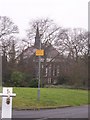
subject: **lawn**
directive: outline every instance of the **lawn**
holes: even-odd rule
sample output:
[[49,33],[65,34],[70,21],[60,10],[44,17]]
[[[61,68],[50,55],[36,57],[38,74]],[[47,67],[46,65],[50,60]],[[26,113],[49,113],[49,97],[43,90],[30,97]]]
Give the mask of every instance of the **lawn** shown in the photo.
[[37,100],[37,88],[14,88],[14,93],[16,93],[16,97],[14,98],[13,99],[13,108],[22,109],[31,109],[48,108],[52,108],[66,106],[76,106],[88,104],[88,91],[86,90],[75,90],[71,89],[55,88],[41,88],[40,91],[41,95],[40,97],[40,101]]

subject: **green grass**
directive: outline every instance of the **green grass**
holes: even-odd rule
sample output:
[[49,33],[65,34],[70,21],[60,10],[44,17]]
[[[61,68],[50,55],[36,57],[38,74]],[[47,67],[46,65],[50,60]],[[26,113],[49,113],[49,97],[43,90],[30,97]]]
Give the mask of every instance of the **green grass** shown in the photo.
[[13,108],[24,109],[32,109],[32,108],[34,109],[39,108],[37,109],[42,108],[51,108],[55,107],[70,106],[76,106],[88,104],[88,91],[84,90],[74,90],[70,89],[56,88],[41,88],[40,91],[41,94],[40,101],[37,101],[37,88],[14,88],[14,93],[16,93],[16,97],[14,98],[13,99]]

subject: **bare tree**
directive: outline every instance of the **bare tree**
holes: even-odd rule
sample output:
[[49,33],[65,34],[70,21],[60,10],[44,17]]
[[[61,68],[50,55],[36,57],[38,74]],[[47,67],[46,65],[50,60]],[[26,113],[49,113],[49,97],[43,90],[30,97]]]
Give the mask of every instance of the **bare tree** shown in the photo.
[[39,19],[34,21],[30,23],[30,27],[27,31],[27,36],[29,41],[31,41],[32,45],[35,39],[37,25],[38,25],[40,34],[41,42],[45,44],[47,44],[51,43],[49,44],[53,43],[53,39],[54,41],[57,37],[56,34],[61,27],[59,27],[52,21],[54,20],[51,20],[47,18],[48,19]]
[[18,27],[10,20],[11,19],[5,16],[0,16],[0,38],[2,38],[4,36],[14,34],[14,33],[18,33]]
[[78,28],[76,29],[67,29],[65,30],[64,28],[63,32],[60,31],[58,36],[58,40],[55,40],[55,46],[57,46],[59,51],[63,51],[63,54],[69,56],[75,60],[77,61],[79,56],[84,56],[82,55],[87,54],[88,50],[88,43],[87,45],[88,41],[88,35],[87,31],[86,31],[83,29]]
[[[8,81],[6,80],[10,78],[8,78],[9,73],[8,69],[9,70],[8,64],[10,60],[11,62],[12,57],[14,60],[15,54],[14,51],[15,53],[14,49],[11,48],[14,48],[12,44],[14,43],[12,42],[16,40],[14,39],[16,39],[14,35],[16,35],[14,34],[20,32],[18,31],[18,27],[11,21],[11,19],[5,16],[0,16],[0,47],[2,50],[2,70],[3,76],[2,74],[3,80],[3,82]],[[11,51],[13,51],[12,55],[11,56]],[[13,70],[14,65],[12,68]]]
[[[45,53],[42,59],[43,59],[43,66],[42,75],[45,76],[46,72],[46,67],[49,67],[51,62],[60,54],[58,51],[54,53],[53,52],[54,51],[55,51],[53,44],[54,44],[54,40],[57,40],[58,39],[57,35],[60,30],[62,30],[62,28],[56,25],[53,21],[54,20],[51,20],[47,18],[48,19],[39,19],[34,21],[30,23],[30,29],[27,30],[27,32],[28,42],[29,40],[32,45],[34,44],[34,40],[35,40],[37,25],[39,29],[40,38],[41,42],[41,49],[44,49]],[[52,53],[50,55],[49,52],[51,52],[52,50]],[[48,61],[48,65],[47,63]]]
[[7,50],[10,49],[10,45],[12,40],[12,37],[14,34],[19,32],[18,29],[18,27],[10,20],[11,19],[5,16],[0,16],[0,45],[2,48],[3,53],[5,54],[9,51]]

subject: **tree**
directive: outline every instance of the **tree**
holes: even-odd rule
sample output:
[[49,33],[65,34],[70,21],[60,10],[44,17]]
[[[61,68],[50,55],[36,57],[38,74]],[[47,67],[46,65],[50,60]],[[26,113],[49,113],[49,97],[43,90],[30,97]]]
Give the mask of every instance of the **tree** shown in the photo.
[[2,48],[3,53],[6,54],[7,54],[8,50],[9,48],[10,50],[10,45],[13,39],[12,39],[14,35],[14,34],[19,32],[18,29],[18,27],[10,20],[11,19],[5,16],[0,16],[0,45]]
[[48,19],[38,19],[34,21],[30,22],[30,27],[27,31],[27,34],[28,40],[31,44],[32,45],[33,45],[33,41],[35,40],[36,31],[37,27],[37,24],[39,29],[40,34],[40,38],[42,43],[45,44],[46,44],[46,47],[50,42],[50,45],[53,41],[53,40],[57,39],[57,37],[55,33],[59,32],[57,31],[62,27],[58,27],[53,21],[54,20],[51,20],[47,18]]
[[79,28],[75,29],[65,29],[67,30],[63,29],[65,30],[59,32],[58,39],[58,40],[53,41],[55,42],[55,46],[57,46],[59,51],[62,51],[64,55],[66,55],[77,61],[78,61],[78,57],[80,56],[84,56],[82,55],[87,54],[88,50],[88,43],[87,45],[88,41],[88,34],[86,30]]
[[[30,29],[27,30],[27,32],[28,42],[29,40],[31,45],[35,44],[32,42],[35,40],[37,25],[38,27],[40,36],[41,44],[41,49],[44,49],[45,53],[43,57],[41,58],[44,60],[43,65],[42,73],[42,77],[45,76],[46,72],[46,66],[48,66],[51,64],[46,65],[48,64],[46,64],[49,52],[48,52],[53,45],[54,40],[57,40],[57,35],[60,30],[62,30],[62,28],[57,26],[53,21],[54,20],[51,20],[47,18],[48,19],[40,19],[36,20],[31,23],[30,24]],[[55,59],[55,56],[52,58],[50,59]],[[57,56],[60,54],[57,52],[58,53]],[[51,61],[52,63],[52,60]]]
[[[67,73],[66,73],[70,79],[69,80],[69,84],[74,85],[86,85],[87,83],[87,71],[88,67],[87,65],[88,49],[88,32],[86,30],[79,28],[75,29],[67,29],[62,31],[64,32],[59,32],[58,39],[59,40],[55,41],[55,44],[60,52],[61,50],[62,52],[66,58],[66,63],[68,63],[64,66],[65,68],[66,70],[67,68]],[[86,73],[85,75],[83,74]]]
[[8,67],[8,63],[10,60],[10,54],[9,54],[12,47],[12,43],[14,36],[14,34],[19,32],[18,29],[18,28],[11,20],[11,19],[5,16],[0,16],[0,45],[2,49],[2,60],[3,58],[2,62],[3,60],[2,65],[2,70],[3,76],[2,74],[3,80],[4,83],[8,78],[9,80],[8,76],[9,74]]
[[13,34],[18,33],[18,27],[10,20],[11,19],[5,16],[0,16],[0,39],[5,36],[8,35],[6,36]]

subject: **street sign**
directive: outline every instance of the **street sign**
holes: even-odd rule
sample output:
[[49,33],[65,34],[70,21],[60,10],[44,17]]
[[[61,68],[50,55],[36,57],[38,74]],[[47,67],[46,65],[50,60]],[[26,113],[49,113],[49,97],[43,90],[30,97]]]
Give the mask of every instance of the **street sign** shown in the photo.
[[40,49],[37,49],[36,52],[36,56],[44,56],[44,50]]

